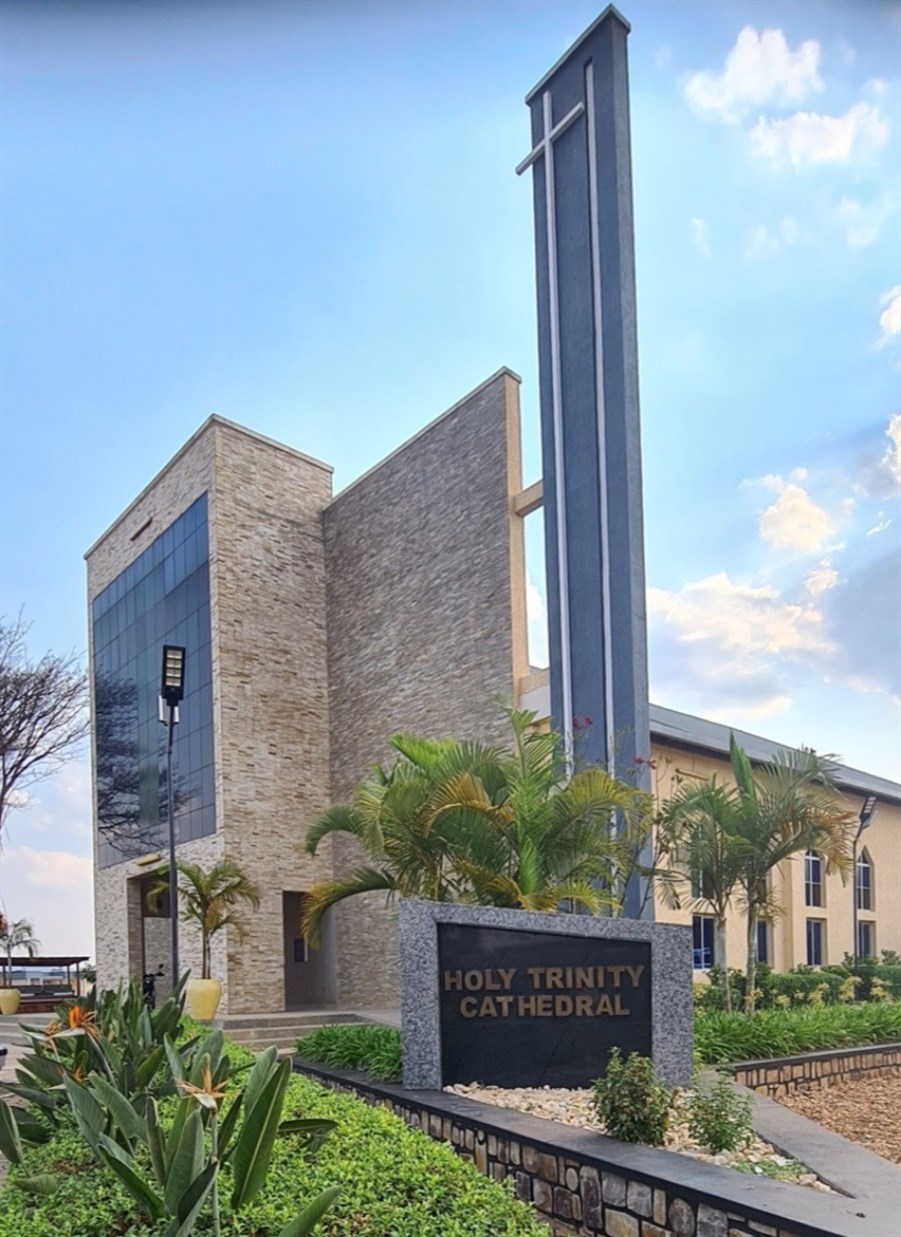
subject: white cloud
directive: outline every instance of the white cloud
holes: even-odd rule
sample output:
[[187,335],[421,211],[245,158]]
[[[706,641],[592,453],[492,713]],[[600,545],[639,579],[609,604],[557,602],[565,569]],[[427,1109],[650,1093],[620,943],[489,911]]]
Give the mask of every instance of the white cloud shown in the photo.
[[528,649],[530,666],[545,667],[549,664],[547,613],[545,598],[530,575],[527,575],[526,586],[526,602],[528,629]]
[[837,217],[844,229],[847,242],[851,248],[863,248],[875,242],[879,237],[885,224],[894,212],[895,203],[891,195],[885,194],[878,200],[867,205],[853,198],[843,197],[836,209]]
[[831,559],[826,557],[807,574],[804,580],[804,585],[809,594],[815,597],[820,595],[836,585],[839,580],[839,574],[832,565]]
[[42,851],[29,846],[5,848],[2,859],[3,899],[7,912],[12,919],[25,917],[31,920],[45,954],[92,954],[94,949],[92,867],[91,858],[63,850]]
[[891,526],[893,522],[891,518],[882,518],[878,520],[877,524],[866,530],[866,536],[868,537],[880,534],[885,531]]
[[709,241],[709,226],[707,220],[699,217],[693,217],[691,220],[692,240],[695,246],[705,259],[711,257],[711,249]]
[[896,286],[884,293],[880,299],[881,312],[879,318],[880,335],[877,346],[881,348],[901,333],[901,284]]
[[821,45],[815,40],[804,41],[796,51],[791,50],[781,29],[764,30],[761,34],[749,26],[742,29],[721,73],[705,71],[692,74],[687,78],[684,88],[686,99],[697,112],[737,124],[750,108],[769,103],[788,105],[800,103],[812,92],[821,89],[822,83],[818,73]]
[[796,220],[791,216],[787,216],[782,219],[777,227],[771,230],[764,225],[759,225],[751,229],[746,236],[744,254],[746,258],[775,255],[783,249],[796,244],[799,237],[799,228]]
[[32,886],[45,889],[79,889],[83,891],[90,888],[92,880],[92,862],[90,858],[63,851],[41,851],[27,846],[6,850],[4,860],[8,866],[17,865],[25,882]]
[[886,443],[880,456],[875,451],[864,456],[859,463],[858,486],[868,498],[887,499],[901,496],[901,413],[895,413],[889,420],[885,430]]
[[57,842],[67,835],[89,838],[92,832],[91,779],[90,763],[86,756],[66,763],[50,777],[33,787],[29,793],[22,795],[9,816],[6,827],[12,838],[19,839],[37,834],[53,836]]
[[775,587],[734,582],[724,571],[670,592],[652,587],[647,591],[652,640],[652,665],[663,694],[694,695],[706,716],[733,718],[738,712],[748,716],[766,716],[784,710],[791,702],[786,690],[785,662],[807,661],[830,654],[831,645],[822,632],[822,616],[814,604],[786,602]]
[[796,170],[828,163],[846,164],[872,155],[887,143],[890,131],[878,108],[868,103],[862,102],[853,105],[842,117],[809,112],[798,112],[786,119],[769,119],[761,117],[748,135],[753,152],[778,167],[789,165]]
[[789,483],[784,485],[776,501],[758,516],[758,525],[761,536],[776,549],[783,549],[808,554],[820,553],[827,548],[837,528],[837,523],[831,515],[814,501],[802,486]]

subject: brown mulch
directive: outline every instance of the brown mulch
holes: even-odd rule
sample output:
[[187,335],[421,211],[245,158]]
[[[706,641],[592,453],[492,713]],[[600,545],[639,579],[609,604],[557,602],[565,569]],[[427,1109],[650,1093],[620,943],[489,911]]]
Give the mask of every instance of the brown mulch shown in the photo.
[[830,1130],[862,1145],[891,1162],[901,1164],[901,1074],[836,1084],[814,1090],[800,1091],[779,1098],[779,1102]]

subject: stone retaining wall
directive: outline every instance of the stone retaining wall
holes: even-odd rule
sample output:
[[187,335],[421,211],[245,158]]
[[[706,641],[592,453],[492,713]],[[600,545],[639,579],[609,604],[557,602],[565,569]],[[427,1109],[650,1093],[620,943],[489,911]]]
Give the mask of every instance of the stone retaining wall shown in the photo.
[[412,1127],[450,1145],[484,1174],[498,1181],[511,1180],[517,1197],[533,1205],[557,1237],[829,1237],[874,1237],[857,1202],[755,1177],[752,1184],[745,1174],[653,1148],[626,1145],[585,1130],[478,1103],[456,1095],[438,1091],[407,1091],[400,1087],[374,1083],[354,1072],[328,1069],[296,1059],[295,1069],[336,1090],[354,1092],[367,1102],[390,1109]]
[[745,1062],[732,1067],[734,1080],[750,1089],[775,1099],[799,1090],[817,1089],[835,1083],[898,1074],[901,1070],[901,1044],[894,1044],[829,1051],[773,1060]]

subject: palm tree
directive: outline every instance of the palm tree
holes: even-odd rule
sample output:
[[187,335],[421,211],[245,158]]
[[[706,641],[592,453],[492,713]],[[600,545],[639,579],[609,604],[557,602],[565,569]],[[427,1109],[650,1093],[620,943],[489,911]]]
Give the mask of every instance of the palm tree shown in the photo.
[[824,855],[827,870],[850,871],[851,862],[851,814],[841,810],[831,778],[832,762],[806,749],[791,751],[753,768],[747,754],[731,735],[730,760],[735,787],[720,786],[715,777],[682,790],[664,806],[663,815],[674,827],[673,852],[704,882],[716,917],[719,955],[725,964],[725,919],[730,899],[737,890],[739,903],[747,916],[745,999],[747,1009],[752,1013],[756,1003],[757,930],[760,919],[771,919],[782,912],[769,880],[773,871],[793,856],[813,848]]
[[770,919],[781,911],[772,889],[769,875],[787,859],[813,848],[825,858],[826,872],[839,871],[844,879],[851,869],[853,815],[841,808],[832,779],[833,762],[808,749],[790,751],[753,769],[746,752],[737,745],[733,734],[730,738],[730,758],[737,789],[738,806],[737,827],[743,853],[738,883],[747,920],[746,1007],[752,1013],[756,1003],[757,928],[760,918]]
[[314,884],[305,901],[303,931],[311,942],[318,943],[324,912],[347,897],[380,890],[393,895],[550,911],[565,903],[593,914],[617,902],[613,893],[621,860],[613,827],[614,815],[628,821],[651,816],[651,797],[592,766],[565,777],[558,735],[536,733],[533,713],[506,709],[515,740],[509,750],[474,743],[424,740],[404,734],[390,740],[397,757],[389,772],[379,767],[357,789],[350,805],[331,808],[308,832],[306,844],[311,855],[326,836],[341,832],[353,836],[370,862],[341,879]]
[[[200,925],[202,957],[201,979],[210,979],[211,943],[212,937],[229,926],[233,927],[242,941],[245,933],[244,920],[234,908],[243,902],[258,910],[260,902],[257,886],[250,881],[238,865],[227,859],[218,863],[208,870],[188,862],[179,862],[176,866],[182,878],[179,885],[180,918],[186,923],[195,922]],[[169,889],[167,868],[157,872],[158,880],[147,895],[148,905],[155,910]]]
[[[724,1001],[726,1010],[731,1011],[731,990],[728,980],[727,937],[727,918],[731,900],[740,879],[744,847],[738,835],[737,819],[739,804],[737,792],[718,783],[714,775],[709,781],[680,787],[661,807],[658,829],[662,847],[672,862],[688,875],[692,888],[692,902],[696,907],[712,910],[715,922],[715,961],[724,969]],[[681,905],[678,890],[671,886],[671,897],[676,906]]]
[[4,915],[0,914],[0,939],[5,944],[4,981],[4,986],[10,986],[12,975],[12,957],[15,950],[24,950],[29,958],[33,958],[40,947],[40,942],[35,936],[32,923],[28,920],[23,918],[15,921],[8,921]]

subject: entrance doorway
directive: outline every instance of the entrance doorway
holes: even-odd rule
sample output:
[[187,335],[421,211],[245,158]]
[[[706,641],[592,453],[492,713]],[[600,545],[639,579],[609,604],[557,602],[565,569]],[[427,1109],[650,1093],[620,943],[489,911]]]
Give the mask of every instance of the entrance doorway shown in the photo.
[[149,976],[154,976],[153,985],[157,1007],[166,1000],[172,990],[171,971],[171,920],[168,890],[151,904],[148,899],[149,892],[159,881],[158,875],[149,875],[137,881],[141,907],[141,950],[142,960],[141,973],[146,985]]
[[334,934],[330,914],[326,919],[321,947],[317,948],[310,947],[301,934],[300,925],[305,893],[284,891],[282,896],[283,916],[285,972],[285,1008],[289,1011],[334,1006],[336,992],[334,946]]

